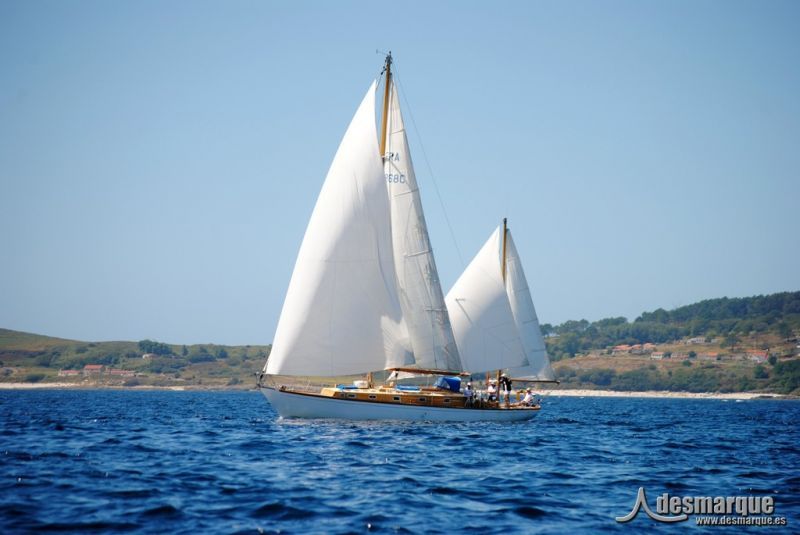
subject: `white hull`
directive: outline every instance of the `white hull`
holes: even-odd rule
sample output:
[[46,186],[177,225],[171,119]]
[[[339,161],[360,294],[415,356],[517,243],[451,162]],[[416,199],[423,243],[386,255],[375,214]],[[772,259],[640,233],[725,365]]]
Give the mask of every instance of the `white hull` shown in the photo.
[[270,388],[262,387],[261,391],[278,414],[283,418],[370,420],[445,421],[467,422],[476,421],[522,421],[532,419],[539,411],[535,409],[474,409],[418,406],[340,399],[292,392],[280,391]]

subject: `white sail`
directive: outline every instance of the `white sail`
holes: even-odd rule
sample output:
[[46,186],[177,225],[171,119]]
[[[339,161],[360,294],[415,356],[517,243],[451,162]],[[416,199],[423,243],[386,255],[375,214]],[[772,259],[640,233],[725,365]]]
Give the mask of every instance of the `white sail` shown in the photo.
[[400,301],[409,335],[415,366],[426,369],[461,370],[461,365],[434,259],[409,149],[396,86],[391,82],[387,131],[387,144],[384,165],[385,177],[389,192],[395,265]]
[[526,366],[528,362],[509,301],[502,274],[502,229],[497,229],[472,261],[447,295],[446,302],[449,311],[456,342],[464,369],[473,373]]
[[375,121],[375,83],[373,83],[348,127],[327,175],[303,239],[275,335],[273,349],[265,369],[267,374],[326,376],[352,374],[406,364],[409,347],[396,287],[388,201]]
[[526,354],[528,365],[522,368],[512,369],[508,372],[511,377],[523,379],[554,380],[555,375],[549,361],[530,289],[525,276],[520,258],[509,229],[507,234],[506,253],[506,287],[511,308],[522,344]]

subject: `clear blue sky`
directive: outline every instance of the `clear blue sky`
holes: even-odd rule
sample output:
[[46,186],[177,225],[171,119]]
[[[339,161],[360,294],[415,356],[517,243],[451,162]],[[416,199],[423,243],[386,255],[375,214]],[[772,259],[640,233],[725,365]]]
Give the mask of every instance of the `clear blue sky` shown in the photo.
[[[270,344],[304,230],[332,156],[357,105],[383,60],[374,50],[393,50],[399,79],[418,129],[409,131],[423,199],[445,293],[453,283],[469,260],[504,216],[508,215],[542,322],[636,315],[659,307],[672,308],[707,298],[800,290],[800,3],[795,1],[423,2],[377,4],[373,2],[19,1],[0,1],[0,327],[86,340],[153,339],[175,343]],[[452,240],[421,147],[425,149],[455,234]]]

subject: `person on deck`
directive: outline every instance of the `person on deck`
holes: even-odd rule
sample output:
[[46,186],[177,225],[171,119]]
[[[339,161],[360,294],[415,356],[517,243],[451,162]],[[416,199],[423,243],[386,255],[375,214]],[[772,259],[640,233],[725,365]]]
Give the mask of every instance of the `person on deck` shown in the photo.
[[504,399],[506,407],[510,407],[510,395],[512,388],[512,382],[504,372],[501,376],[499,386],[499,390],[502,394],[502,398]]
[[466,386],[463,393],[466,398],[466,406],[472,406],[474,398],[475,393],[472,387],[471,382],[467,382]]
[[[517,405],[522,406],[535,406],[535,399],[531,389],[528,388],[524,396]],[[521,391],[520,394],[521,396]]]
[[490,380],[488,386],[487,385],[488,402],[492,402],[496,401],[496,397],[497,389],[493,381]]

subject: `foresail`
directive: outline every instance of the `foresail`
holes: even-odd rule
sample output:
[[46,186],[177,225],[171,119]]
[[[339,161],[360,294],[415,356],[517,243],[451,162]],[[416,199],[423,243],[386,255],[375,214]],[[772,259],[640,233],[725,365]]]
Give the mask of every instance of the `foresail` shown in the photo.
[[453,334],[434,259],[409,149],[396,86],[392,82],[390,89],[387,147],[384,163],[384,171],[389,193],[395,266],[400,301],[409,336],[415,366],[426,369],[461,370],[461,363]]
[[407,361],[407,337],[396,289],[388,202],[375,122],[375,83],[373,83],[360,105],[341,143],[327,175],[310,220],[299,252],[265,371],[270,374],[318,376],[336,376],[382,369],[388,365],[400,365]]
[[550,364],[541,330],[529,286],[527,282],[519,255],[510,232],[508,230],[506,248],[506,287],[511,308],[520,338],[527,357],[528,365],[521,368],[509,370],[509,376],[533,380],[554,380],[555,375]]
[[528,363],[509,301],[502,275],[502,230],[497,229],[472,261],[447,295],[446,302],[449,311],[456,342],[464,369],[473,373],[526,366]]

